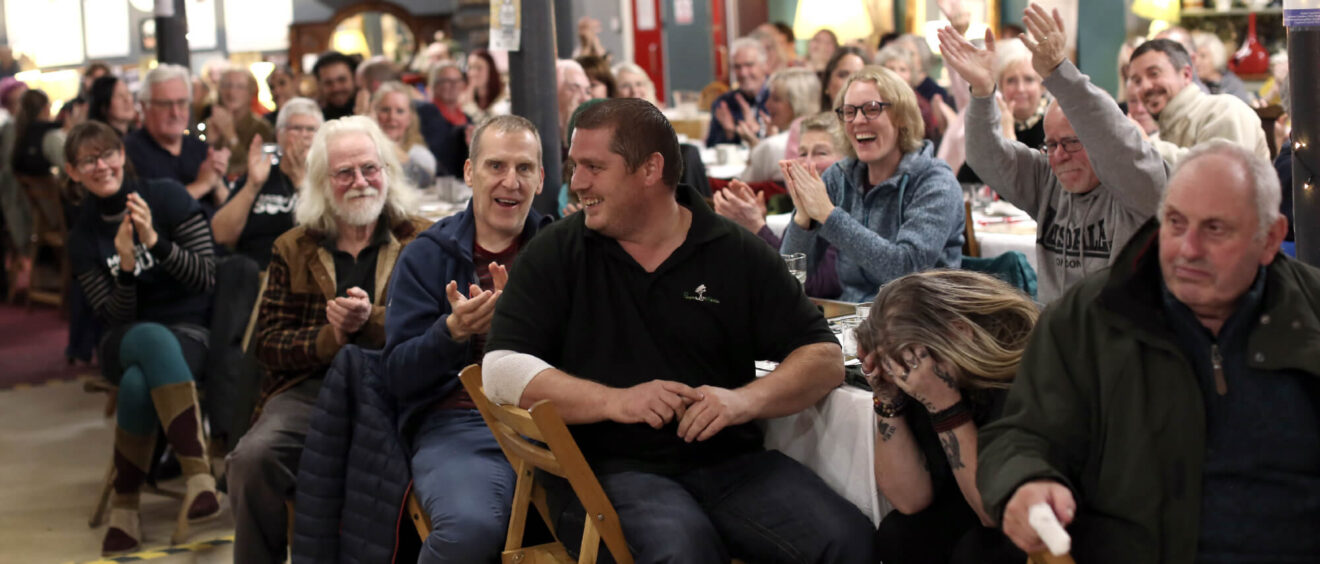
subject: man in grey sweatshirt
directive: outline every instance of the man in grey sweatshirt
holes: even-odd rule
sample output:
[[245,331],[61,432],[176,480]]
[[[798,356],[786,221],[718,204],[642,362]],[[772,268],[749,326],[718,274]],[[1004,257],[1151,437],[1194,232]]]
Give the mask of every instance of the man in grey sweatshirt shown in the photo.
[[1066,39],[1061,20],[1033,5],[1023,17],[1037,39],[1024,41],[1033,53],[1033,65],[1056,100],[1045,116],[1046,152],[1000,136],[1000,113],[993,97],[993,37],[987,34],[987,49],[978,49],[949,29],[939,31],[946,62],[969,82],[973,96],[967,115],[966,138],[967,162],[981,178],[1007,200],[1030,214],[1037,222],[1038,298],[1046,304],[1061,296],[1072,285],[1089,274],[1108,267],[1134,232],[1155,213],[1168,176],[1168,166],[1135,124],[1125,117],[1109,95],[1094,85],[1065,56]]

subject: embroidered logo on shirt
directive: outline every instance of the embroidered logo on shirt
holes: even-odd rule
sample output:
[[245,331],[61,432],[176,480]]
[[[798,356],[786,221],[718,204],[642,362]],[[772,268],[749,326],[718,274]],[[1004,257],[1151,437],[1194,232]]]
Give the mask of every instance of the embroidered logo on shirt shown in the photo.
[[705,285],[701,284],[694,290],[695,295],[684,291],[683,299],[701,302],[707,302],[715,304],[720,304],[719,300],[714,298],[705,296],[707,289]]
[[297,194],[289,196],[274,194],[260,194],[253,206],[251,212],[253,214],[275,215],[291,213],[297,205]]

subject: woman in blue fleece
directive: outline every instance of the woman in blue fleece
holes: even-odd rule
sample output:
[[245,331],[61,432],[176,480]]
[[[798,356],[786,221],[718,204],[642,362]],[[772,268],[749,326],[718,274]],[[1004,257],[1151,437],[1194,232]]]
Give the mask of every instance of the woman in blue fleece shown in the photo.
[[924,130],[914,92],[902,79],[887,69],[868,65],[849,79],[836,100],[836,111],[848,139],[851,155],[827,169],[823,175],[792,161],[780,162],[796,211],[783,240],[781,253],[807,252],[810,273],[829,243],[838,249],[837,273],[843,289],[840,299],[852,302],[870,301],[882,284],[906,274],[934,268],[959,268],[965,223],[961,188],[948,165],[934,157],[933,145],[923,139]]

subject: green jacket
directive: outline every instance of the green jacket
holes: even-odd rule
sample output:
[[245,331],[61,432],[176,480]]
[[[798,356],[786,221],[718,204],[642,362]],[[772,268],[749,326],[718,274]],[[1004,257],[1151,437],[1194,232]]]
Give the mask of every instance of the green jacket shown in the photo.
[[[999,520],[1016,487],[1029,480],[1054,479],[1071,488],[1079,510],[1069,530],[1076,562],[1192,562],[1197,554],[1206,423],[1201,389],[1186,354],[1180,350],[1162,309],[1158,255],[1158,225],[1153,219],[1137,232],[1110,269],[1086,278],[1044,312],[1035,330],[1006,403],[1003,417],[980,431],[978,485],[988,514]],[[1279,254],[1268,268],[1261,317],[1248,338],[1249,368],[1259,370],[1296,369],[1320,377],[1320,271]]]

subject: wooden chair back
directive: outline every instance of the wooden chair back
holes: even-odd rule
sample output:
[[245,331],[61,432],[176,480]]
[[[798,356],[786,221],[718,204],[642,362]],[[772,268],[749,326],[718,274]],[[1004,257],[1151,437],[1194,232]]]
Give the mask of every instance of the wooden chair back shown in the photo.
[[578,560],[580,564],[595,562],[601,540],[618,564],[632,564],[633,560],[627,547],[617,514],[554,405],[547,400],[539,401],[529,409],[493,404],[484,393],[480,365],[471,365],[461,372],[460,379],[515,471],[517,477],[504,553],[504,562],[564,561],[566,554],[559,543],[522,548],[522,539],[529,507],[535,505],[549,526],[550,518],[541,485],[537,483],[535,470],[539,469],[567,480],[585,509],[586,516]]
[[1060,556],[1055,556],[1046,550],[1029,555],[1027,564],[1074,564],[1074,560],[1068,553]]
[[68,230],[64,215],[64,206],[58,182],[54,176],[29,176],[16,174],[15,179],[28,198],[32,220],[32,237],[27,250],[28,256],[36,259],[44,248],[58,264],[54,280],[45,280],[46,284],[40,284],[35,265],[27,295],[27,302],[29,309],[34,302],[66,308],[65,295],[72,279],[71,267],[66,249]]
[[975,221],[974,223],[971,207],[971,201],[964,199],[965,226],[964,233],[963,255],[971,257],[981,257],[980,247],[975,235]]

